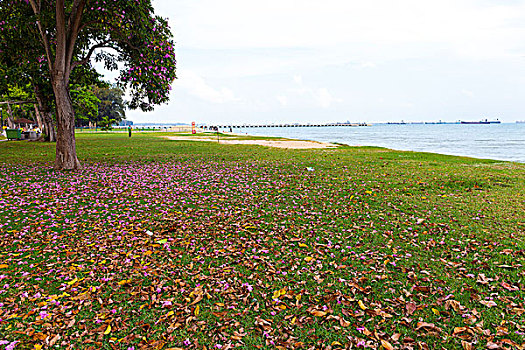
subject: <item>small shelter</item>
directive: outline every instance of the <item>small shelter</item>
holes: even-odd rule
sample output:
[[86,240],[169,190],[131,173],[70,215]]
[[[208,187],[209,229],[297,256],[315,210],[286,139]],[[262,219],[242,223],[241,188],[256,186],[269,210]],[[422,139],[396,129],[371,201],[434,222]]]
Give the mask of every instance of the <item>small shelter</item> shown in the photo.
[[25,118],[19,118],[14,120],[15,128],[19,128],[27,130],[32,129],[39,124],[37,124],[37,123],[32,120]]
[[[35,127],[39,127],[37,123],[32,120],[25,118],[18,118],[13,121],[14,124],[19,133],[19,137],[23,140],[35,140],[39,138],[41,133],[40,129],[38,128],[35,131]],[[20,132],[21,129],[21,134]]]

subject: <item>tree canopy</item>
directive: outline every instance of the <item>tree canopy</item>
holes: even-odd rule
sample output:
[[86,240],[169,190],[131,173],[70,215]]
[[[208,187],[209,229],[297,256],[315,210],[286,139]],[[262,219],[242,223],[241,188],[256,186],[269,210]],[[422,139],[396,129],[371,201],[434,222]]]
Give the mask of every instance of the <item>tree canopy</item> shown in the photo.
[[76,154],[74,131],[75,116],[70,94],[71,73],[83,66],[89,67],[92,60],[103,62],[106,68],[112,70],[120,70],[118,81],[119,86],[126,89],[131,98],[129,108],[151,111],[155,105],[168,102],[172,82],[176,77],[175,72],[176,64],[172,34],[166,19],[156,16],[150,0],[54,0],[3,0],[0,7],[0,63],[12,68],[10,74],[21,77],[42,75],[46,77],[52,88],[55,102],[57,125],[57,154],[55,166],[60,169],[74,169],[80,167]]
[[125,109],[126,111],[127,104],[124,98],[124,91],[117,87],[102,88],[96,87],[94,89],[94,95],[99,99],[98,106],[98,116],[97,120],[102,120],[103,117],[107,117],[114,120],[118,122],[126,118]]
[[85,86],[74,86],[70,91],[73,103],[75,110],[75,116],[77,120],[81,121],[85,121],[96,120],[99,112],[98,106],[100,101],[95,94],[92,88]]

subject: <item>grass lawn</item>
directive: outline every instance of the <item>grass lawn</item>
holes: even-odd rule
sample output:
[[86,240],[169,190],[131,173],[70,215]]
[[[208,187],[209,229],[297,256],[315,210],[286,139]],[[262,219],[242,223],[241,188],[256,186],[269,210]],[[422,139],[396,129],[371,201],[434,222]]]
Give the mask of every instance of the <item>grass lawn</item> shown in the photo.
[[55,145],[36,142],[0,142],[0,334],[1,348],[32,349],[58,348],[63,349],[337,349],[341,348],[398,349],[525,349],[525,165],[513,163],[366,147],[313,150],[287,150],[253,146],[165,140],[156,133],[135,133],[131,139],[125,134],[78,134],[77,150],[85,169],[76,173],[51,171]]

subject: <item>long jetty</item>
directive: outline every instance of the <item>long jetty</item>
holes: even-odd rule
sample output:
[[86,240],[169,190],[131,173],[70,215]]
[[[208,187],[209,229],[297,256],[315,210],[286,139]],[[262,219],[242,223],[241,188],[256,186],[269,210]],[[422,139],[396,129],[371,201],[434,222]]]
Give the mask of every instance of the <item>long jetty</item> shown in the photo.
[[351,127],[370,126],[370,124],[364,123],[335,123],[313,124],[306,124],[294,123],[292,124],[252,124],[236,125],[232,124],[214,125],[208,126],[208,128],[217,128],[221,129],[230,128],[263,128],[286,127]]

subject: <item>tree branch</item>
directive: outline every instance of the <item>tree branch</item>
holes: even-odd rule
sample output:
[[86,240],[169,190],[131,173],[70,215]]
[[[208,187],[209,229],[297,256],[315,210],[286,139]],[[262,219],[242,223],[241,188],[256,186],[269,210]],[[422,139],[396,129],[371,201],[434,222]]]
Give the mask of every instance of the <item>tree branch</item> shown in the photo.
[[36,102],[32,100],[28,100],[26,101],[4,101],[0,102],[0,105],[6,104],[11,105],[31,104],[35,103]]
[[87,29],[90,25],[95,24],[102,24],[102,22],[98,21],[89,21],[84,23],[79,27],[78,33],[82,32],[86,27]]
[[85,64],[90,60],[93,53],[96,49],[101,48],[114,48],[113,46],[109,46],[110,41],[109,40],[92,46],[89,50],[86,56],[82,59],[78,61],[73,62],[71,66],[71,71],[75,68],[80,65]]
[[105,23],[105,25],[106,25],[112,29],[115,32],[119,34],[121,38],[119,40],[124,42],[129,45],[132,49],[138,51],[139,49],[139,48],[133,45],[125,36],[117,27],[110,25],[112,24]]
[[64,74],[65,70],[66,56],[67,34],[66,22],[65,15],[65,0],[56,0],[56,49],[55,70],[51,72],[53,76],[54,75],[60,72]]
[[87,0],[75,0],[73,6],[69,21],[72,22],[72,27],[70,23],[69,32],[69,39],[67,44],[66,65],[66,70],[68,73],[73,69],[72,64],[76,41],[79,35],[82,17],[83,11]]
[[41,1],[38,2],[38,4],[33,0],[29,0],[29,2],[37,19],[37,25],[46,54],[49,71],[51,72],[52,70],[53,63],[49,41],[47,34],[44,30],[40,21]]

